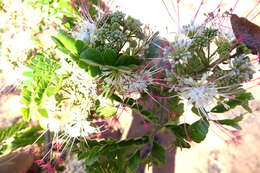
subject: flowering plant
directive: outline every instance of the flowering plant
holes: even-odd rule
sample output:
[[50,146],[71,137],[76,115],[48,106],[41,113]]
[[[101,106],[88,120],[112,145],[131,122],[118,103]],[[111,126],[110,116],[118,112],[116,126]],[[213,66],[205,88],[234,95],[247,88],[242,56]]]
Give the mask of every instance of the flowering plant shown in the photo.
[[[49,49],[43,46],[35,52],[34,56],[24,62],[28,70],[23,73],[25,78],[20,86],[22,90],[21,96],[23,121],[8,129],[1,129],[1,141],[13,136],[11,144],[5,141],[1,151],[6,153],[6,149],[14,149],[31,143],[33,148],[36,143],[44,146],[43,156],[37,163],[44,169],[51,171],[59,170],[68,156],[75,154],[80,160],[84,160],[84,167],[90,172],[136,172],[140,164],[154,164],[159,166],[167,161],[166,150],[173,147],[190,148],[190,142],[199,143],[205,139],[210,126],[215,124],[225,131],[234,141],[238,138],[226,125],[236,129],[240,129],[238,122],[244,119],[242,115],[229,119],[217,119],[215,114],[222,114],[240,105],[250,112],[249,102],[254,97],[242,87],[244,82],[249,82],[253,77],[254,72],[252,62],[249,57],[250,50],[245,43],[236,41],[234,37],[228,37],[223,28],[219,28],[214,25],[217,17],[214,13],[208,14],[204,23],[197,25],[193,23],[179,28],[172,42],[159,36],[158,32],[154,33],[138,20],[119,11],[111,11],[105,4],[95,0],[83,2],[73,1],[71,5],[66,1],[49,1],[50,4],[58,4],[68,9],[60,14],[62,21],[59,25],[54,27],[58,34],[51,36],[55,45]],[[114,136],[113,132],[121,128],[118,119],[123,119],[130,111],[135,112],[143,121],[143,127],[151,129],[145,135],[135,136],[129,139]],[[189,109],[196,115],[197,120],[192,123],[182,122],[181,117],[187,118],[186,114]],[[169,132],[171,137],[166,145],[160,141],[160,133]],[[30,126],[30,121],[37,121],[39,126]],[[23,143],[19,142],[24,137],[29,138]],[[52,14],[62,11],[52,10]],[[41,131],[42,135],[35,135]],[[23,128],[21,132],[16,131]]]

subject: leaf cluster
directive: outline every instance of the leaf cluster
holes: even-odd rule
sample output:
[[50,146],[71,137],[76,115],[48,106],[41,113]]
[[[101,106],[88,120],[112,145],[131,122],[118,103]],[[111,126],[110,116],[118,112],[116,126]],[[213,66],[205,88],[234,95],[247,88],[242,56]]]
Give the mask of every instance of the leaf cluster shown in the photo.
[[57,93],[59,89],[59,85],[61,84],[62,77],[56,74],[56,70],[60,68],[60,67],[55,61],[48,58],[42,55],[38,55],[33,59],[31,64],[27,66],[29,67],[31,71],[24,72],[24,76],[28,77],[28,80],[24,81],[22,91],[22,96],[21,101],[25,107],[21,108],[21,110],[23,114],[24,120],[28,121],[31,117],[31,114],[35,114],[35,113],[44,117],[48,117],[48,110],[47,110],[43,107],[42,106],[43,101],[46,97],[50,97]]

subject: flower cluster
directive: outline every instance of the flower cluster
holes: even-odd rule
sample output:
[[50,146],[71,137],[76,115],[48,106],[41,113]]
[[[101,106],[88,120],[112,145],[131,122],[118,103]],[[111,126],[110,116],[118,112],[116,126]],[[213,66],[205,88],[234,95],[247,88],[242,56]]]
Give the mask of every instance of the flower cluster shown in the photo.
[[[25,121],[38,121],[39,125],[46,130],[41,134],[45,136],[45,149],[42,160],[38,161],[41,167],[53,172],[65,160],[65,156],[77,154],[80,159],[84,159],[86,168],[90,171],[103,172],[123,172],[127,170],[134,173],[137,168],[127,167],[134,160],[141,160],[148,164],[163,164],[162,158],[158,159],[157,152],[163,155],[164,149],[157,138],[159,132],[168,129],[176,138],[171,143],[173,147],[190,147],[189,142],[193,141],[198,143],[205,139],[211,122],[215,123],[220,126],[230,126],[238,129],[238,122],[243,118],[225,119],[211,118],[211,114],[221,114],[240,105],[250,112],[249,103],[253,96],[243,88],[243,84],[252,80],[255,74],[253,63],[250,59],[250,52],[244,43],[236,43],[235,38],[223,34],[224,28],[215,25],[216,15],[209,13],[204,23],[199,24],[195,23],[196,14],[190,25],[179,26],[172,42],[160,37],[159,33],[147,32],[147,28],[138,20],[119,11],[111,11],[104,7],[104,4],[93,0],[87,2],[79,0],[65,5],[66,9],[70,9],[73,16],[65,10],[59,32],[55,27],[55,34],[51,37],[56,46],[52,49],[42,46],[33,54],[30,60],[25,63],[29,70],[23,73],[26,78],[22,85],[21,101],[23,105],[22,112]],[[148,134],[149,138],[144,137],[118,141],[106,138],[112,138],[114,131],[109,128],[106,122],[112,122],[125,113],[127,109],[139,114],[153,130]],[[180,118],[184,112],[190,109],[198,116],[199,120],[190,124],[180,122]],[[142,149],[145,144],[149,144],[149,154],[141,157]],[[35,48],[35,44],[22,44],[24,50]],[[18,37],[24,40],[30,40],[24,37]],[[35,143],[41,141],[39,137]],[[23,51],[26,56],[29,52]],[[31,37],[30,32],[26,37]],[[11,52],[8,57],[13,57]],[[14,60],[19,63],[19,58]]]

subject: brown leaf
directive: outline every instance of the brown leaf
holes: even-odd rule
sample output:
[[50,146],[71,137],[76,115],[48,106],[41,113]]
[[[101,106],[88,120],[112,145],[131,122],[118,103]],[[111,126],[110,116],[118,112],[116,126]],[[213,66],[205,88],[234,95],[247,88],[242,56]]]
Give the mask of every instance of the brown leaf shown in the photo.
[[245,18],[241,17],[239,17],[235,14],[231,14],[231,23],[234,34],[238,42],[242,42],[246,44],[246,45],[252,52],[252,54],[259,54],[260,52],[260,27],[257,25],[251,22]]
[[24,152],[20,151],[22,152],[17,152],[9,154],[10,155],[2,156],[0,159],[0,173],[26,173],[33,164],[35,157],[35,155],[31,152]]

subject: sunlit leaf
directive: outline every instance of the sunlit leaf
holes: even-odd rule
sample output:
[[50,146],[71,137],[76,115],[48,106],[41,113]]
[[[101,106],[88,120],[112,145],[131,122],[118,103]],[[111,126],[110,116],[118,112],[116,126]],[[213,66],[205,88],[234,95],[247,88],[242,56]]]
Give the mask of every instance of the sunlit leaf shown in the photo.
[[188,133],[190,138],[195,142],[199,143],[205,139],[208,132],[209,124],[206,120],[201,119],[192,124],[188,127]]
[[115,107],[111,106],[100,106],[96,111],[98,115],[103,116],[101,117],[109,118],[114,115],[116,114],[117,110]]
[[21,108],[21,113],[22,111],[23,118],[25,121],[29,121],[30,119],[30,109],[28,108]]
[[227,119],[219,120],[215,120],[216,122],[221,124],[224,125],[232,126],[232,127],[237,129],[240,130],[241,130],[241,128],[238,124],[238,121],[239,123],[242,119],[243,121],[243,115],[239,115],[241,116],[238,116],[232,119]]
[[72,52],[73,54],[77,54],[78,52],[77,46],[76,45],[76,41],[66,33],[64,31],[60,31],[57,36],[57,39],[63,44],[65,48]]
[[166,163],[166,152],[165,150],[161,145],[154,141],[153,144],[152,150],[151,153],[152,159],[154,164],[158,166],[159,165]]
[[39,107],[38,112],[39,112],[41,116],[46,117],[48,117],[48,113],[46,109],[40,108]]

